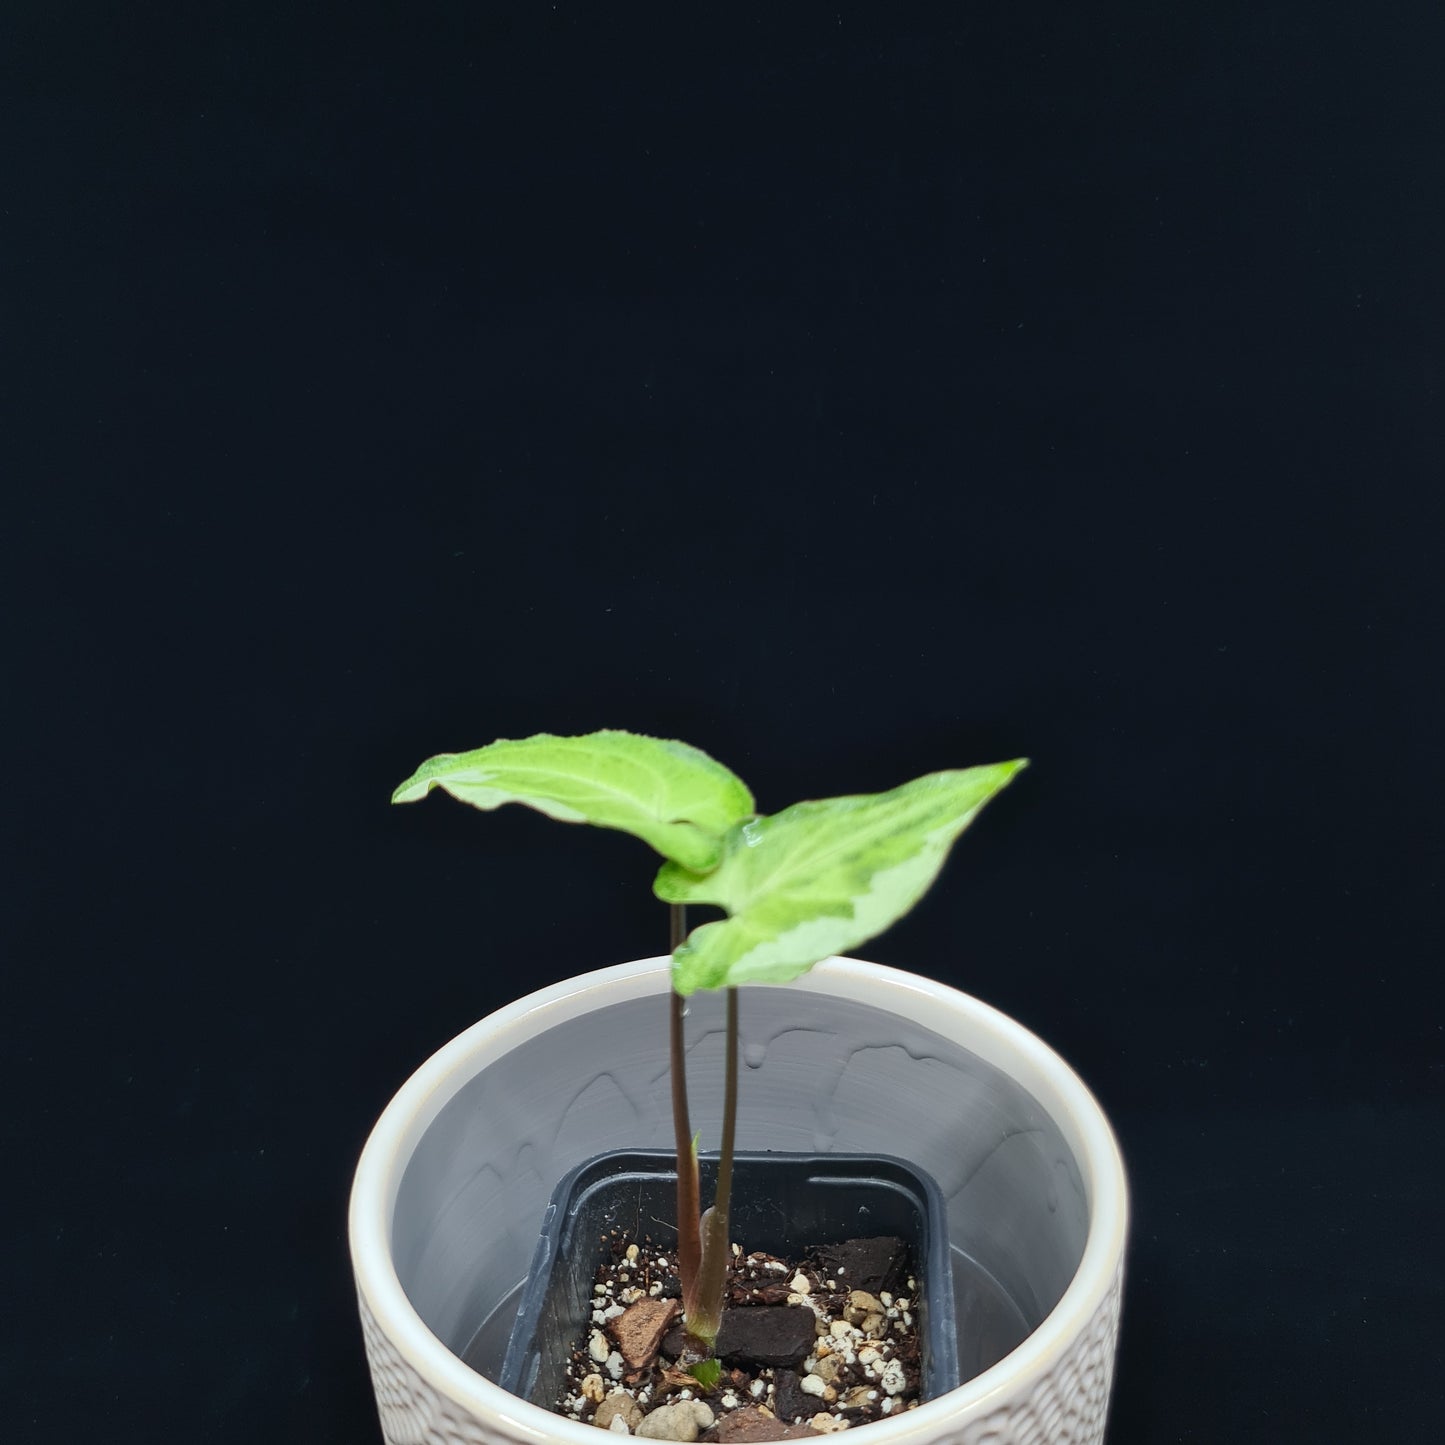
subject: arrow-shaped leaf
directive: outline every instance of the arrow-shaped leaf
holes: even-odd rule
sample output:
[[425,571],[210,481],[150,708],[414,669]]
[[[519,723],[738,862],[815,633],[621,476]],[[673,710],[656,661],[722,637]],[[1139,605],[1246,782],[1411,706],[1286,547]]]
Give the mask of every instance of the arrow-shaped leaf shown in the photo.
[[979,811],[1027,762],[1023,760],[927,775],[885,793],[799,803],[775,815],[740,823],[729,833],[720,864],[705,877],[669,862],[659,871],[654,890],[665,902],[718,904],[732,916],[697,928],[673,955],[673,985],[679,994],[752,982],[786,983],[825,957],[854,947],[888,928],[917,902],[937,875],[953,842]]
[[569,737],[540,734],[521,740],[501,740],[467,753],[433,756],[393,793],[393,803],[417,801],[437,786],[477,808],[488,810],[513,802],[528,805],[555,819],[621,830],[642,838],[666,858],[696,874],[716,866],[727,831],[754,812],[753,797],[741,780],[702,751],[684,743],[613,730]]

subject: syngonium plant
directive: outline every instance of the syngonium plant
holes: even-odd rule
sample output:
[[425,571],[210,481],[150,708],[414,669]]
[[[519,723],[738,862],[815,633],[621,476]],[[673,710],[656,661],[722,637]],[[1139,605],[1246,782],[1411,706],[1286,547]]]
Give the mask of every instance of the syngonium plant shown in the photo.
[[[677,1160],[678,1261],[688,1365],[705,1385],[720,1373],[713,1352],[723,1310],[737,1097],[738,985],[791,982],[821,960],[872,939],[908,912],[932,884],[956,838],[1028,760],[927,774],[883,793],[799,802],[773,815],[758,814],[749,788],[729,770],[690,744],[607,729],[578,737],[541,734],[429,759],[392,794],[395,803],[419,801],[435,786],[484,811],[519,802],[558,820],[620,830],[638,836],[664,857],[653,892],[671,907],[670,1067]],[[726,989],[727,1033],[723,1120],[715,1201],[701,1214],[698,1157],[689,1117],[684,1044],[684,999],[702,989]],[[687,930],[686,905],[715,904],[728,916]]]

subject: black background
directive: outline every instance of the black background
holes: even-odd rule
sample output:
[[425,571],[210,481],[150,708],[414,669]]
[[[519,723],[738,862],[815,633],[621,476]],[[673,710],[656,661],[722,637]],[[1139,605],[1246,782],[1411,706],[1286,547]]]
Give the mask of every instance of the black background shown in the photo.
[[394,811],[388,793],[424,756],[505,736],[619,725],[697,742],[741,773],[770,812],[800,797],[883,788],[920,772],[1028,753],[1035,765],[964,840],[932,895],[865,955],[955,983],[1014,1014],[1062,1051],[1095,1089],[1123,1139],[1136,1211],[1111,1442],[1438,1439],[1440,1427],[1442,1097],[1439,554],[1445,155],[1435,7],[1247,4],[828,7],[451,4],[367,7],[8,5],[0,265],[8,750],[4,927],[5,1435],[24,1440],[379,1441],[345,1256],[344,1205],[357,1150],[391,1092],[440,1043],[519,992],[666,946],[645,848],[510,809],[485,820],[445,801]]

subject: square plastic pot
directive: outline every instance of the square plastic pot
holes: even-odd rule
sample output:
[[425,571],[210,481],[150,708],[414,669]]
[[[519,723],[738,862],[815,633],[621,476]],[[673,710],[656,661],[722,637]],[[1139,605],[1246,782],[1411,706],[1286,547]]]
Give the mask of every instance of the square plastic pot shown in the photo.
[[[1096,1445],[1102,1439],[1112,1378],[1128,1211],[1124,1170],[1112,1132],[1092,1095],[1059,1057],[1020,1025],[973,998],[923,978],[855,960],[831,959],[791,985],[740,990],[741,1052],[739,1150],[901,1156],[935,1179],[943,1195],[954,1282],[960,1385],[898,1417],[864,1426],[874,1444]],[[556,1183],[595,1154],[615,1149],[671,1149],[667,1048],[668,959],[656,958],[579,976],[524,998],[479,1022],[428,1059],[388,1105],[362,1152],[352,1191],[349,1234],[363,1328],[383,1433],[389,1445],[596,1444],[596,1428],[563,1419],[503,1389],[497,1382],[543,1214]],[[719,1137],[724,1001],[702,994],[688,1002],[693,1126],[707,1140]]]
[[[882,1235],[900,1238],[908,1246],[920,1288],[917,1300],[924,1399],[943,1394],[960,1383],[954,1293],[944,1201],[935,1181],[904,1161],[877,1156],[737,1153],[729,1224],[731,1237],[745,1248],[797,1259],[811,1246]],[[615,1228],[636,1239],[676,1218],[676,1157],[663,1152],[613,1151],[585,1162],[562,1180],[549,1201],[499,1377],[501,1387],[520,1398],[549,1409],[561,1393],[567,1360],[588,1322],[595,1270],[607,1254],[601,1238]],[[717,1171],[717,1158],[699,1160],[703,1200],[712,1199]]]

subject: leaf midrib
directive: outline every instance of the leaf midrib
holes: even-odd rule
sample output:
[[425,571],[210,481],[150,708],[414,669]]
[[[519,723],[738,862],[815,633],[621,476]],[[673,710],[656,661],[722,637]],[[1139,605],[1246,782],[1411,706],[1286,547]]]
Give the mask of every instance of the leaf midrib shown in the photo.
[[[651,795],[644,802],[636,791],[630,792],[613,785],[600,784],[594,779],[584,778],[569,768],[553,766],[549,768],[535,763],[507,764],[506,769],[516,778],[547,776],[554,778],[563,776],[576,785],[580,797],[607,798],[618,799],[631,805],[634,810],[660,823],[687,823],[698,826],[689,819],[671,819],[664,817],[659,804],[659,792],[666,784],[666,779],[654,769],[633,760],[621,760],[614,754],[599,751],[586,753],[573,749],[572,757],[586,756],[599,757],[609,763],[622,762],[645,771],[652,785]],[[474,779],[481,786],[486,786],[495,778],[495,773],[487,773],[485,779]],[[545,796],[545,789],[536,789],[534,795]],[[495,791],[508,791],[503,782]]]

